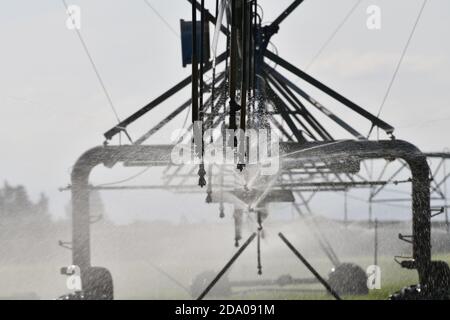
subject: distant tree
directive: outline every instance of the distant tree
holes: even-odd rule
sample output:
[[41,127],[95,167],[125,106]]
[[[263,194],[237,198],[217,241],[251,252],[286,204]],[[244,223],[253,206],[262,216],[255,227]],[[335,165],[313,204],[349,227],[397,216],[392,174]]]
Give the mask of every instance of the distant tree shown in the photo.
[[39,200],[35,206],[36,210],[36,213],[41,216],[44,215],[48,215],[49,211],[49,200],[47,196],[43,193],[40,194],[40,198]]
[[16,219],[34,217],[38,218],[49,217],[49,212],[48,208],[49,200],[42,192],[38,201],[39,202],[33,203],[29,197],[26,188],[21,185],[14,187],[5,182],[3,188],[0,189],[0,218],[12,218]]
[[2,216],[5,210],[5,200],[3,189],[0,189],[0,216]]
[[13,195],[14,193],[14,197],[12,210],[15,215],[25,216],[32,213],[34,204],[30,201],[27,192],[24,186],[18,186],[12,190],[14,190]]

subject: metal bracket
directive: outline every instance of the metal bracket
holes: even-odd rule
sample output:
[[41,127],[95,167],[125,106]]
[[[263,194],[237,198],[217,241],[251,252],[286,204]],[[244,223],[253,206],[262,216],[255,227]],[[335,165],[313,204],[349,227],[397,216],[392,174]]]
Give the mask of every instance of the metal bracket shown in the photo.
[[72,247],[72,242],[67,242],[59,240],[58,243],[59,246],[66,249],[70,250],[74,249]]
[[[413,258],[414,257],[396,256],[395,255],[394,260],[395,262],[399,264],[402,268],[409,269],[417,269],[416,262]],[[404,260],[401,260],[402,259]]]
[[441,207],[437,208],[431,208],[432,213],[434,211],[437,213],[432,214],[431,217],[432,218],[433,218],[442,214],[445,212],[445,207]]
[[412,244],[414,242],[411,239],[414,237],[411,235],[404,235],[400,233],[399,232],[398,237],[399,239],[408,243]]

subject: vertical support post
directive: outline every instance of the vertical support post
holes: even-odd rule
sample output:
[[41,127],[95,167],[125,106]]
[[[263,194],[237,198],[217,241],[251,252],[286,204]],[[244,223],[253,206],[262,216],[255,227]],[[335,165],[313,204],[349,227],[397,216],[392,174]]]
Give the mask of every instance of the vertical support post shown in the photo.
[[431,218],[430,199],[430,173],[426,158],[423,154],[408,161],[410,169],[413,174],[412,187],[413,221],[413,256],[419,275],[419,280],[422,285],[430,284],[431,280],[430,274],[431,254],[431,226],[430,222]]
[[72,201],[72,263],[80,268],[82,272],[86,270],[90,267],[90,203],[89,199],[90,195],[88,179],[92,166],[81,158],[75,165],[71,174],[71,182],[72,186],[71,190],[72,196],[71,203]]
[[81,271],[86,270],[90,265],[90,249],[89,204],[89,194],[88,185],[80,184],[72,188],[72,241],[72,258],[73,264],[79,267]]

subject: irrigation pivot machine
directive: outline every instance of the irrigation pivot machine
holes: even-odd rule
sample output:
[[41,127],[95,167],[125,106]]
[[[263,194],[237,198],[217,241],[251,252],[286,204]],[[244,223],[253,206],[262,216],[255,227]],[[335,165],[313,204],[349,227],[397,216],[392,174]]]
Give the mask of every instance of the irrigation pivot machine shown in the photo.
[[[92,190],[125,189],[162,189],[205,194],[206,202],[219,204],[218,219],[224,216],[224,203],[233,203],[235,230],[233,241],[237,248],[236,253],[220,272],[207,278],[205,285],[194,289],[195,298],[201,299],[212,293],[215,285],[252,241],[257,240],[258,254],[264,222],[269,213],[268,204],[276,202],[289,202],[302,214],[307,212],[310,199],[320,192],[344,192],[356,188],[371,189],[371,202],[387,185],[403,183],[411,185],[412,221],[412,234],[399,236],[412,245],[412,256],[399,261],[400,267],[417,270],[420,284],[405,289],[392,295],[392,299],[444,299],[449,297],[450,269],[446,263],[431,260],[431,218],[437,214],[447,214],[447,206],[435,212],[431,202],[432,194],[437,193],[445,197],[428,164],[430,156],[444,162],[450,156],[446,153],[424,154],[410,142],[395,140],[393,127],[364,108],[281,57],[276,50],[271,49],[271,39],[281,32],[283,22],[302,6],[303,0],[295,0],[270,24],[262,24],[262,9],[257,0],[220,0],[208,9],[203,1],[188,0],[192,7],[192,20],[181,22],[183,65],[192,67],[192,74],[105,133],[106,143],[87,151],[77,160],[71,175],[72,209],[72,264],[81,270],[82,291],[62,297],[66,299],[113,299],[113,277],[108,270],[91,264],[89,195]],[[329,293],[337,299],[346,294],[363,294],[367,291],[365,271],[355,265],[341,262],[327,239],[319,231],[317,241],[335,268],[328,279],[323,278],[283,234],[279,234],[280,239],[311,272],[315,281],[322,284]],[[164,183],[160,185],[141,186],[97,187],[90,185],[89,178],[93,169],[100,164],[110,168],[119,163],[135,167],[164,166]],[[191,96],[164,119],[134,140],[127,129],[175,95],[180,94],[185,88],[192,88]],[[297,82],[306,83],[322,96],[328,96],[353,113],[352,121],[367,121],[374,129],[386,133],[388,140],[369,140],[370,136],[360,133],[341,115],[320,103],[320,96],[314,98]],[[146,141],[179,115],[190,110],[192,115],[179,139],[170,145],[148,145]],[[367,174],[367,162],[377,159],[386,160],[386,166],[398,164],[399,168],[391,176]],[[333,136],[324,121],[318,118],[318,114],[350,135],[352,139],[341,139]],[[255,232],[245,236],[242,227],[244,213],[255,216]],[[256,149],[251,138],[258,132],[257,149],[267,149],[266,157],[252,157],[250,150]],[[112,145],[113,139],[123,134],[128,138],[129,144]],[[293,283],[302,279],[282,277],[273,283]],[[397,180],[399,172],[410,169],[409,179]],[[278,165],[270,174],[264,174],[275,159]],[[174,161],[174,153],[182,159],[188,158],[193,161]],[[70,275],[74,268],[64,268],[63,272]],[[211,162],[212,155],[224,160]],[[260,273],[262,269],[259,259],[258,267]]]

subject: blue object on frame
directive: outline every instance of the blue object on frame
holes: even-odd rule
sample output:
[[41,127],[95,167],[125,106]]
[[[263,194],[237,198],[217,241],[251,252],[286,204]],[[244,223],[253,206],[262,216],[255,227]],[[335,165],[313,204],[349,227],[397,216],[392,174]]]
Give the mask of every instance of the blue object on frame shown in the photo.
[[[181,20],[180,23],[181,31],[182,53],[182,61],[183,67],[192,64],[192,55],[193,51],[192,44],[192,21],[187,21]],[[207,22],[205,23],[204,34],[203,62],[205,63],[209,61],[210,57],[210,44],[209,29],[209,25]],[[197,51],[200,62],[201,35],[201,22],[197,21],[196,25],[197,37]]]

